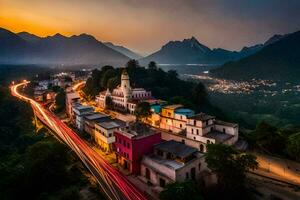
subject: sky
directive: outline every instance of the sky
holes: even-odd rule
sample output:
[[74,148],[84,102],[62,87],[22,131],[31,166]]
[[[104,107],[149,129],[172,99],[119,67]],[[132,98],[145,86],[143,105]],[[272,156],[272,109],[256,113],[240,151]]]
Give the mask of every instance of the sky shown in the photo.
[[47,0],[0,0],[0,27],[16,32],[26,31],[41,36],[53,35],[59,33],[68,36],[84,33],[91,34],[101,41],[109,41],[129,48],[144,55],[149,54],[160,49],[162,45],[171,40],[180,40],[194,36],[202,43],[211,48],[223,48],[231,50],[239,50],[244,46],[248,46],[264,42],[273,35],[294,32],[300,29],[300,0],[151,0]]

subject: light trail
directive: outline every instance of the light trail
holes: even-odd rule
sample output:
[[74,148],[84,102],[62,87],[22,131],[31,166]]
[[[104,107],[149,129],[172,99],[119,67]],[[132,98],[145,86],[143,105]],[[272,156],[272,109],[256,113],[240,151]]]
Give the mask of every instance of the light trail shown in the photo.
[[88,169],[98,182],[108,198],[114,200],[146,200],[143,194],[130,182],[118,171],[114,168],[102,157],[96,152],[83,140],[72,130],[57,117],[34,100],[23,95],[18,92],[18,88],[25,85],[29,83],[27,80],[22,83],[11,86],[11,91],[12,95],[25,101],[29,102],[34,110],[38,118],[44,123],[64,142],[73,150]]

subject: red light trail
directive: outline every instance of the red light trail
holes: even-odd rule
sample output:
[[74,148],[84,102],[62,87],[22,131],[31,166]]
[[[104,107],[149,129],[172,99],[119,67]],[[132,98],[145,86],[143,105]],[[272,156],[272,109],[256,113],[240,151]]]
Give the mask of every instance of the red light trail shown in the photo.
[[43,106],[32,99],[22,95],[16,90],[20,87],[30,83],[25,81],[22,83],[11,86],[11,91],[12,95],[30,103],[38,118],[45,124],[64,142],[73,150],[88,169],[94,176],[109,199],[114,199],[121,200],[125,199],[132,200],[146,200],[143,194],[130,182],[118,171],[114,168],[102,157],[96,152],[83,140],[72,130],[58,118],[56,116],[46,109]]

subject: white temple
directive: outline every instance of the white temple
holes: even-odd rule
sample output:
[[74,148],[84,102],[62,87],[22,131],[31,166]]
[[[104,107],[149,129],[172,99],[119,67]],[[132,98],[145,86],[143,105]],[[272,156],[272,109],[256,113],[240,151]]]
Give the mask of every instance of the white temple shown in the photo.
[[129,76],[126,70],[124,69],[121,76],[121,85],[120,85],[115,89],[111,92],[109,90],[100,92],[98,96],[96,96],[96,101],[99,107],[105,108],[106,106],[106,98],[110,96],[112,100],[115,107],[121,110],[129,112],[133,115],[136,106],[138,102],[152,99],[151,91],[147,91],[143,88],[132,88],[131,89]]

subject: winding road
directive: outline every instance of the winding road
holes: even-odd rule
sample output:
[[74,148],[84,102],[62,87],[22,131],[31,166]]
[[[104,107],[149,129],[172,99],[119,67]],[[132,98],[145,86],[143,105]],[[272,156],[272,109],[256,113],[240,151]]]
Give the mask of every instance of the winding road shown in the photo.
[[25,81],[24,82],[11,86],[11,91],[12,95],[31,104],[33,110],[38,118],[54,132],[57,137],[71,148],[77,155],[90,172],[91,172],[101,186],[102,190],[106,195],[108,199],[115,200],[146,200],[146,198],[142,192],[140,191],[130,182],[118,171],[114,168],[102,157],[97,153],[83,140],[72,130],[57,117],[41,105],[32,99],[25,96],[18,92],[18,89],[25,86],[30,82]]

